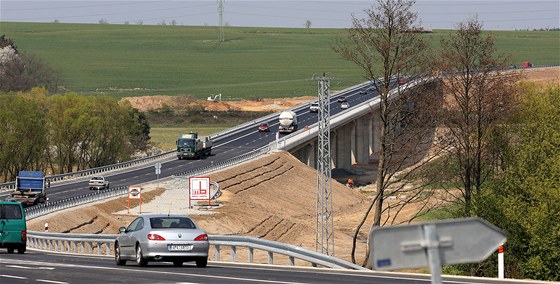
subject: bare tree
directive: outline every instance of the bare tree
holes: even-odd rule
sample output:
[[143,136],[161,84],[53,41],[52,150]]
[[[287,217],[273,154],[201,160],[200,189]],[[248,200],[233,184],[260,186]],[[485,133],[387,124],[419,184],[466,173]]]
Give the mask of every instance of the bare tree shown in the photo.
[[[429,47],[416,31],[420,30],[416,25],[417,15],[411,11],[414,0],[378,0],[373,7],[365,10],[368,18],[362,19],[353,18],[353,27],[348,30],[347,40],[338,40],[334,49],[344,57],[358,65],[364,72],[364,79],[372,82],[371,86],[380,96],[380,109],[375,118],[380,121],[378,160],[376,183],[376,195],[355,232],[352,253],[352,262],[356,262],[355,255],[356,241],[361,229],[373,210],[372,227],[395,223],[398,215],[406,204],[418,202],[423,209],[429,206],[428,199],[431,193],[423,191],[423,185],[413,182],[414,173],[435,156],[427,152],[432,143],[435,126],[435,109],[442,95],[434,90],[427,91],[421,87],[391,89],[396,82],[403,83],[405,79],[411,80],[407,75],[414,74],[421,75],[426,68],[428,60],[427,52]],[[389,202],[388,197],[395,197],[394,201]]]
[[[506,66],[510,66],[508,57],[497,54],[492,36],[482,32],[482,23],[474,18],[458,24],[457,31],[448,38],[442,39],[441,59],[437,66],[442,74],[449,74],[442,80],[446,97],[445,104],[442,110],[442,139],[451,145],[446,148],[449,164],[457,166],[448,168],[456,170],[452,174],[461,186],[454,187],[449,192],[455,199],[464,202],[464,216],[470,216],[472,212],[472,202],[473,196],[479,193],[482,185],[491,172],[494,156],[491,150],[491,144],[488,139],[490,134],[495,127],[510,111],[513,106],[514,84],[519,78],[519,74],[511,71],[506,71]],[[456,189],[460,192],[460,196],[455,196]]]
[[307,20],[306,20],[304,24],[305,28],[310,28],[312,24],[312,23],[309,19]]

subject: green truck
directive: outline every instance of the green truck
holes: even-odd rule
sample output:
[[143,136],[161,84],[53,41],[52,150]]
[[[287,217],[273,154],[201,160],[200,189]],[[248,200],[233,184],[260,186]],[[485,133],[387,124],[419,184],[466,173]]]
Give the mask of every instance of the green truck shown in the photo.
[[13,253],[16,248],[19,254],[23,254],[26,250],[27,235],[25,212],[21,203],[20,202],[4,201],[0,201],[0,248],[6,248],[9,254]]
[[212,142],[209,136],[202,139],[198,138],[198,133],[194,132],[191,132],[187,134],[180,134],[178,140],[176,141],[177,149],[177,156],[179,160],[183,159],[194,158],[200,158],[204,156],[210,156],[211,154]]

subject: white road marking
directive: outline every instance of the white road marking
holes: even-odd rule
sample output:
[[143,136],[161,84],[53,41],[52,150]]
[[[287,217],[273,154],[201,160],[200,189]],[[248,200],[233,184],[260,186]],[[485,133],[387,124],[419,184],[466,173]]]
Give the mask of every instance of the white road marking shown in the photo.
[[[16,262],[21,264],[36,265],[50,265],[56,267],[71,267],[89,269],[110,270],[114,270],[122,272],[132,272],[138,275],[142,273],[183,276],[204,278],[211,279],[234,280],[247,282],[264,283],[292,284],[306,284],[303,282],[294,282],[278,281],[259,279],[252,279],[235,277],[219,276],[197,274],[166,271],[158,271],[138,269],[132,269],[122,270],[122,268],[112,267],[107,267],[97,266],[68,264],[56,263],[47,263],[35,261],[9,260],[12,262]],[[67,283],[65,282],[51,282],[48,280],[38,280],[36,281],[40,281],[52,283]],[[3,259],[0,259],[0,263],[4,263]]]
[[10,275],[2,275],[4,274],[0,275],[0,277],[12,278],[17,279],[27,279],[29,278],[25,277]]
[[55,283],[60,284],[68,284],[68,282],[55,281],[49,280],[40,279],[36,279],[37,282]]
[[30,269],[35,270],[39,269],[46,270],[53,270],[56,268],[50,267],[30,267],[26,266],[10,265],[6,265],[6,267],[18,268],[23,269]]

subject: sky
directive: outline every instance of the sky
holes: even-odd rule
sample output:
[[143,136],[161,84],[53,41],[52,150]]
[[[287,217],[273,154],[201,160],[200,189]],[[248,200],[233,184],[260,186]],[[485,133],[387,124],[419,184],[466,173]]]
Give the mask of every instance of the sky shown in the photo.
[[[129,0],[111,1],[107,0],[99,1],[84,0],[62,1],[40,0],[0,0],[0,22],[45,22],[76,23],[98,23],[102,20],[110,24],[142,24],[146,25],[169,24],[197,26],[215,26],[219,25],[218,0],[193,0],[139,1]],[[489,0],[485,1],[465,0],[417,0],[413,8],[421,21],[420,25],[427,29],[454,29],[458,23],[472,17],[476,17],[483,23],[486,30],[506,30],[552,28],[560,28],[560,0]],[[315,0],[292,1],[274,0],[246,1],[238,0],[224,0],[223,22],[226,26],[303,28],[306,21],[311,21],[311,28],[350,28],[353,15],[358,18],[365,18],[364,9],[371,7],[375,1]]]

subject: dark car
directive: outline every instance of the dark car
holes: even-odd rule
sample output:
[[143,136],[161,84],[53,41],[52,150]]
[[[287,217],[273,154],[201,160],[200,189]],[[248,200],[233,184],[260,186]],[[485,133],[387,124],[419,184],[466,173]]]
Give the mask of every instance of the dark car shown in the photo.
[[269,132],[270,130],[268,123],[261,123],[258,128],[258,131],[261,132]]
[[339,97],[338,97],[337,101],[340,103],[345,102],[347,102],[347,98],[343,96]]
[[115,261],[118,266],[125,265],[127,260],[135,261],[138,266],[145,266],[150,261],[165,261],[172,262],[174,266],[180,266],[187,261],[195,261],[197,267],[207,267],[209,244],[207,233],[196,225],[193,220],[183,215],[157,214],[145,214],[136,218],[127,228],[123,227],[119,228],[120,234],[115,241]]

